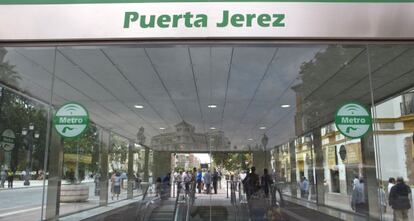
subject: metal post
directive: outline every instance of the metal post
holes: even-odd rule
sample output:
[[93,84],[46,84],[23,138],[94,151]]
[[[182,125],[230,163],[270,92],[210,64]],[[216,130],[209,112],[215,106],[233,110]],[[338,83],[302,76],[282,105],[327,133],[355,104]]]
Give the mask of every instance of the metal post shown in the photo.
[[145,182],[149,182],[149,153],[150,151],[148,146],[144,146],[145,150],[144,161],[144,175],[143,179]]
[[241,199],[241,193],[242,191],[241,186],[241,182],[238,182],[238,186],[239,196],[239,202]]
[[[24,186],[29,186],[30,184],[30,168],[31,152],[31,145],[28,140],[27,140],[28,144],[27,145],[27,153],[26,158],[27,162],[26,169],[26,174],[24,178],[25,179],[24,184]],[[28,139],[27,138],[28,134],[25,138],[24,139]]]
[[132,199],[133,197],[133,188],[135,180],[134,179],[133,160],[133,153],[134,143],[131,139],[129,142],[128,149],[128,176],[127,193],[127,197],[128,199]]
[[325,195],[324,180],[325,180],[323,164],[324,159],[323,158],[322,142],[321,133],[321,128],[317,127],[319,128],[314,129],[312,133],[313,133],[313,145],[315,153],[315,160],[316,186],[316,198],[318,205],[324,205],[325,203]]
[[291,193],[292,197],[297,197],[297,184],[296,169],[297,171],[296,164],[296,159],[295,142],[294,140],[290,142],[289,143],[290,162],[291,180],[291,184],[290,189],[291,187]]
[[79,176],[79,162],[80,158],[79,154],[80,156],[79,148],[80,150],[79,145],[79,141],[78,139],[77,146],[77,156],[75,172],[75,178],[76,182],[79,182],[80,181]]
[[173,191],[173,198],[175,198],[175,188],[176,184],[175,177],[173,183],[172,181]]
[[106,206],[108,203],[108,184],[109,186],[108,178],[109,180],[108,173],[108,153],[110,142],[110,132],[105,130],[102,130],[100,134],[100,174],[100,194],[99,205],[102,206]]
[[363,169],[364,173],[364,177],[363,177],[365,184],[364,183],[365,188],[366,196],[368,196],[366,200],[368,204],[368,214],[371,219],[380,219],[381,211],[379,203],[378,194],[379,185],[377,179],[376,165],[375,158],[375,153],[373,137],[373,132],[371,131],[364,135],[361,139],[361,145],[362,159],[364,167]]
[[50,157],[49,161],[54,163],[49,166],[49,174],[47,190],[46,213],[46,220],[54,220],[58,217],[59,213],[60,205],[60,193],[63,164],[63,146],[64,148],[63,140],[57,132],[56,130],[51,130],[51,134]]
[[229,198],[229,180],[226,181],[226,186],[227,198]]

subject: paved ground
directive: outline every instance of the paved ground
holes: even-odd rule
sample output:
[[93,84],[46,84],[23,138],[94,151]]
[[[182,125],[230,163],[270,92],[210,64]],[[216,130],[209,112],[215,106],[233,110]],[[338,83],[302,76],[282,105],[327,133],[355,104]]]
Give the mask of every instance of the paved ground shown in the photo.
[[[43,186],[43,180],[31,180],[30,182],[30,186],[26,186],[24,185],[24,181],[18,180],[17,180],[13,182],[13,189],[28,188]],[[11,190],[7,187],[8,183],[6,180],[5,184],[5,188],[0,188],[0,191],[5,190]],[[46,181],[46,186],[47,184],[47,179]]]
[[[14,182],[16,188],[12,189],[0,189],[0,220],[5,221],[13,221],[17,220],[22,221],[29,221],[40,220],[41,213],[42,197],[43,188],[42,187],[42,182],[31,182],[31,187],[26,187],[22,185],[24,183]],[[61,203],[60,212],[61,215],[75,212],[98,206],[99,204],[99,197],[94,195],[94,183],[89,182],[85,184],[89,186],[89,198],[87,202],[81,203]],[[126,190],[122,188],[119,200],[126,199]],[[110,203],[117,201],[117,199],[111,200],[111,192],[108,193]],[[136,189],[133,194],[139,194]]]

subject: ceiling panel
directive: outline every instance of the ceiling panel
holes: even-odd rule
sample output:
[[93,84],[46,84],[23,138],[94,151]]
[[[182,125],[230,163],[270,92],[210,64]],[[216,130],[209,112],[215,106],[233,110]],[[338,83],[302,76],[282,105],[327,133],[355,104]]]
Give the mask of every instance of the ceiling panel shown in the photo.
[[153,123],[165,128],[170,127],[180,120],[178,113],[174,110],[174,106],[165,90],[164,90],[160,81],[157,77],[149,60],[145,53],[144,49],[140,48],[112,48],[103,50],[113,61],[127,78],[130,84],[132,84],[134,88],[134,99],[127,104],[131,105],[143,105],[144,109],[138,111],[143,118],[150,118]]
[[[230,140],[232,146],[244,147],[259,144],[264,132],[269,138],[268,148],[283,143],[314,128],[332,121],[336,107],[346,101],[354,100],[370,105],[370,87],[368,75],[368,50],[363,46],[312,45],[304,46],[279,45],[265,46],[240,45],[220,46],[195,45],[191,46],[179,45],[163,46],[132,45],[128,46],[83,47],[60,47],[56,54],[56,78],[54,84],[53,105],[58,106],[68,101],[76,101],[86,106],[94,122],[125,137],[135,139],[139,127],[144,126],[148,144],[152,136],[175,131],[174,125],[184,120],[195,126],[197,132],[208,132],[211,126],[223,131]],[[400,46],[380,46],[370,45],[369,49],[375,101],[379,101],[406,88],[414,86],[414,51],[412,47]],[[15,70],[20,74],[19,88],[38,98],[49,100],[54,51],[50,48],[26,49],[9,49],[4,60],[16,65]],[[144,109],[136,109],[133,105],[143,105]],[[207,108],[211,104],[216,104],[217,108]],[[282,108],[287,103],[290,107]],[[267,129],[261,130],[262,125]]]

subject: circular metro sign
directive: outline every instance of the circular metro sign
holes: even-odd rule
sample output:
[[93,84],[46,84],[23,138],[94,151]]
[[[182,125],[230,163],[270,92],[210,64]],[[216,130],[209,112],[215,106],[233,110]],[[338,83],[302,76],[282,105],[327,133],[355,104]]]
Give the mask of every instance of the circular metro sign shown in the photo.
[[86,129],[88,125],[89,121],[89,115],[86,109],[82,105],[75,103],[68,103],[59,108],[54,117],[53,122],[54,127],[60,135],[66,138],[73,138],[78,136],[82,134]]
[[1,146],[4,150],[5,151],[10,151],[14,149],[15,145],[15,134],[11,129],[7,129],[5,130],[4,130],[1,136]]
[[335,118],[335,124],[338,129],[340,133],[347,137],[352,138],[359,138],[363,136],[368,132],[370,128],[372,123],[372,119],[369,111],[363,106],[357,103],[347,103],[339,108],[336,113]]

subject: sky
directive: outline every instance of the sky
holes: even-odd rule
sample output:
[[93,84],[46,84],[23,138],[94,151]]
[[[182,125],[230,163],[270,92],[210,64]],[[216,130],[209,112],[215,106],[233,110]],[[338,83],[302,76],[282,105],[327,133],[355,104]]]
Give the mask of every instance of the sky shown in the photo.
[[202,163],[210,163],[210,159],[209,154],[205,153],[196,153],[198,154],[194,154],[201,162]]

